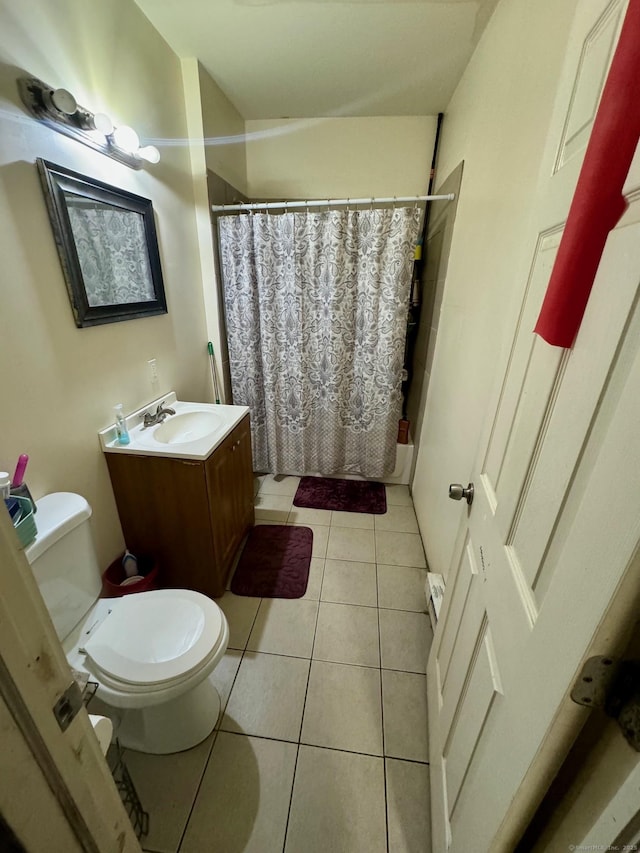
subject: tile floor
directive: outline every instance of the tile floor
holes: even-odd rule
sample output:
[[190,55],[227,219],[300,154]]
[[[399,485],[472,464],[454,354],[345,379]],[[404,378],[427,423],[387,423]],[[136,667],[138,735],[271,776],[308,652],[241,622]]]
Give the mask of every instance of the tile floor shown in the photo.
[[409,492],[406,486],[387,486],[388,512],[382,516],[294,508],[292,503],[299,477],[256,477],[256,523],[300,524],[313,528],[314,540],[310,579],[305,597],[297,600],[246,598],[227,592],[219,602],[230,624],[229,650],[213,675],[222,699],[223,712],[214,733],[203,743],[188,752],[158,757],[127,751],[125,759],[145,807],[150,813],[150,831],[142,846],[153,853],[397,853],[428,853],[430,846],[425,664],[432,636],[424,601],[425,559]]

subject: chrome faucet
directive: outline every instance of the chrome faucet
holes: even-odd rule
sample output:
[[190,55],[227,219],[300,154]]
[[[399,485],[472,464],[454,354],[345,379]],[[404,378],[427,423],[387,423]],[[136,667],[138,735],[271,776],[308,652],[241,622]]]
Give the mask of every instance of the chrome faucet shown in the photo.
[[156,425],[163,422],[167,415],[175,415],[175,410],[169,407],[165,408],[164,405],[164,401],[158,405],[155,413],[145,412],[143,420],[143,424],[144,428]]

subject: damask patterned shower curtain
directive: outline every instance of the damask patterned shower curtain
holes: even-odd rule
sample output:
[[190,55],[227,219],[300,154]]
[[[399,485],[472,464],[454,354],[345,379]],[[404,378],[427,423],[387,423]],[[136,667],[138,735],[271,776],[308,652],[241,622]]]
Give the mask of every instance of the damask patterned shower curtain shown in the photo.
[[352,211],[290,212],[279,215],[257,214],[219,217],[219,235],[231,375],[234,403],[250,407],[255,471],[279,474],[321,474],[350,473],[380,478],[394,469],[398,421],[401,411],[400,391],[413,254],[421,213],[415,208]]

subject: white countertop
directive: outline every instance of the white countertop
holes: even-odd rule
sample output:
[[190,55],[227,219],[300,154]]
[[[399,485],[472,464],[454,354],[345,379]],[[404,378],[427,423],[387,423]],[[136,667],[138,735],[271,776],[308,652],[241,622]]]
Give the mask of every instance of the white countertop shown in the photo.
[[[114,453],[200,460],[206,459],[250,410],[245,406],[226,405],[178,401],[175,392],[171,392],[126,416],[126,423],[131,442],[127,445],[118,444],[115,423],[99,432],[100,444],[104,453]],[[168,423],[172,417],[192,412],[204,412],[213,414],[214,428],[204,436],[185,441],[175,440],[170,443],[165,443],[154,438],[154,434],[163,424],[144,428],[143,419],[146,412],[155,413],[157,406],[162,403],[167,408],[175,409],[176,415],[167,415],[164,424]]]

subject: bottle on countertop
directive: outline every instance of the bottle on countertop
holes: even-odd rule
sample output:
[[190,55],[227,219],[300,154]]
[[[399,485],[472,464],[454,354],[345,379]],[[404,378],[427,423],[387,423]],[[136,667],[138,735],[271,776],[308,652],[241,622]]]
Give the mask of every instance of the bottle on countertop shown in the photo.
[[115,414],[116,440],[119,445],[128,445],[130,442],[130,438],[123,412],[123,404],[117,404],[114,408]]

